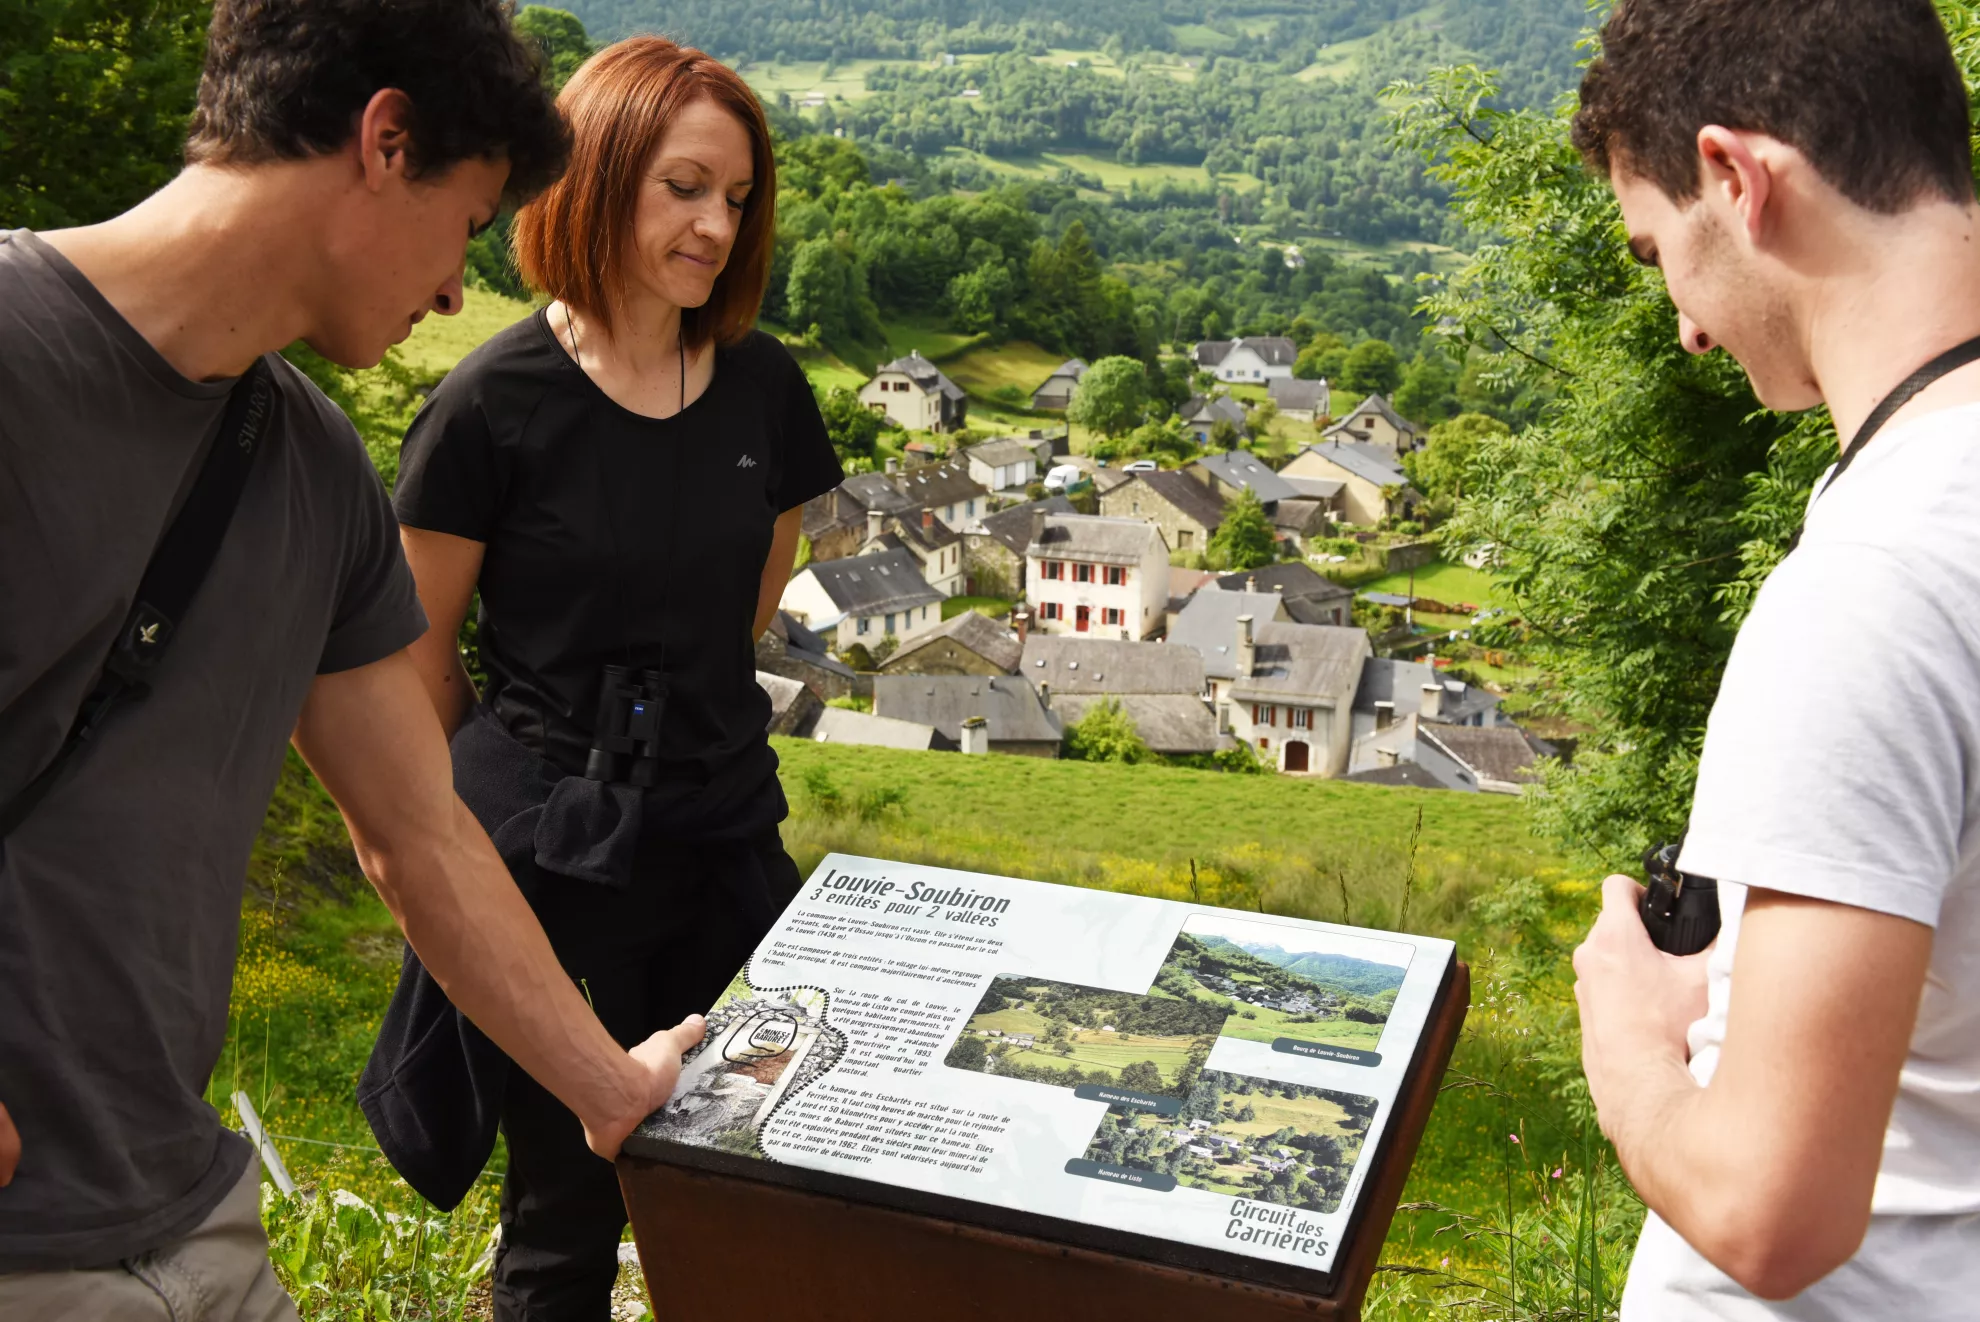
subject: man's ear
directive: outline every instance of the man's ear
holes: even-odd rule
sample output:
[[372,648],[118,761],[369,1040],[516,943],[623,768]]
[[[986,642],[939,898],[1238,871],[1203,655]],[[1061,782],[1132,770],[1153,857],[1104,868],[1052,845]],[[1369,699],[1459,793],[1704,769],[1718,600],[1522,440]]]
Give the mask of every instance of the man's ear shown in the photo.
[[1770,218],[1769,204],[1774,194],[1774,162],[1766,151],[1755,149],[1770,140],[1709,124],[1699,130],[1697,140],[1704,197],[1724,203],[1751,244],[1761,243]]
[[404,179],[409,176],[413,108],[409,97],[401,91],[387,88],[374,93],[359,117],[355,143],[366,186],[371,192],[378,192],[393,178]]

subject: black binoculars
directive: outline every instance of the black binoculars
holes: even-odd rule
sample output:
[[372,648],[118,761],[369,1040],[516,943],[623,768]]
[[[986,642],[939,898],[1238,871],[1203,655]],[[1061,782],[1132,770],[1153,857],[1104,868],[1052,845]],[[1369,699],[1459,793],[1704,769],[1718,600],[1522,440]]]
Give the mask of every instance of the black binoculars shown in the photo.
[[1720,931],[1721,919],[1716,880],[1679,871],[1677,864],[1683,841],[1656,846],[1643,856],[1647,887],[1640,906],[1640,915],[1655,947],[1668,954],[1687,957],[1709,947]]
[[667,678],[661,671],[610,665],[604,666],[594,737],[585,768],[585,777],[594,781],[621,782],[649,788],[657,782],[659,729],[667,694]]

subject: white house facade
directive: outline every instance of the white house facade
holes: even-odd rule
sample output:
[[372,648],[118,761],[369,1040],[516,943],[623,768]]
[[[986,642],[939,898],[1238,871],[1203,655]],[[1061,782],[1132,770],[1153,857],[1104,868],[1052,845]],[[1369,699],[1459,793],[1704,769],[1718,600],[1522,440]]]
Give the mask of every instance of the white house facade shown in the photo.
[[1050,634],[1090,634],[1106,638],[1144,639],[1165,627],[1168,592],[1168,548],[1156,526],[1141,520],[1041,513],[1034,516],[1032,536],[1026,550],[1026,591],[1038,631]]
[[1295,343],[1287,337],[1253,337],[1224,341],[1203,341],[1194,346],[1193,355],[1197,368],[1213,372],[1218,380],[1229,383],[1260,383],[1275,379],[1291,378],[1298,351]]

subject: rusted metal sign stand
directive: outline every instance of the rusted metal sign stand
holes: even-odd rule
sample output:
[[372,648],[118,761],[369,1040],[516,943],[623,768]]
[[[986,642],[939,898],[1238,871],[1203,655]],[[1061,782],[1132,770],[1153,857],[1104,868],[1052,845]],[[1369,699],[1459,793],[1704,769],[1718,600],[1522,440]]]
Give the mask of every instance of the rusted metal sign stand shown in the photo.
[[660,1160],[623,1156],[618,1167],[656,1317],[661,1322],[731,1322],[744,1311],[791,1322],[1134,1322],[1262,1322],[1299,1318],[1355,1322],[1469,1005],[1469,968],[1458,962],[1440,995],[1366,1187],[1360,1216],[1325,1293],[1308,1293],[971,1224],[955,1216],[931,1216]]

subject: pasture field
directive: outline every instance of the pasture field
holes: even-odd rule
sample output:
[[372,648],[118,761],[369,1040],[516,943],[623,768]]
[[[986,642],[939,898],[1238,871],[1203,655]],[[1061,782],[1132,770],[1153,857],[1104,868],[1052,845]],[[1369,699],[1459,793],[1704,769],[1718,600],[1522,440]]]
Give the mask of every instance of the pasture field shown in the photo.
[[[1031,392],[1046,380],[1066,359],[1066,355],[1054,353],[1029,341],[1012,340],[997,346],[977,346],[943,363],[943,372],[973,397],[1020,407],[1028,406]],[[1008,388],[1020,392],[1016,399],[1000,398],[996,392]]]
[[951,330],[937,320],[923,321],[903,319],[886,324],[886,350],[891,357],[902,357],[915,350],[932,362],[941,363],[985,343],[987,337],[981,333],[967,333]]
[[399,358],[424,381],[437,382],[467,354],[494,335],[533,312],[535,304],[518,301],[486,289],[467,289],[461,311],[453,316],[427,315],[398,349]]
[[788,94],[794,105],[808,95],[822,94],[829,100],[861,101],[872,95],[866,85],[867,74],[873,69],[890,64],[900,65],[920,63],[867,58],[842,61],[827,75],[827,61],[803,61],[780,63],[750,61],[741,68],[742,77],[761,95],[772,100],[779,93]]
[[1215,1125],[1216,1131],[1246,1138],[1273,1133],[1290,1126],[1303,1132],[1333,1136],[1349,1133],[1349,1113],[1336,1102],[1326,1097],[1304,1097],[1289,1099],[1273,1094],[1258,1093],[1245,1098],[1256,1115],[1251,1121],[1221,1120]]
[[970,1029],[982,1031],[995,1030],[1006,1034],[1017,1033],[1029,1033],[1041,1035],[1047,1031],[1047,1020],[1032,1009],[1007,1008],[986,1014],[973,1016],[968,1025]]
[[1102,1069],[1115,1077],[1128,1065],[1142,1061],[1153,1062],[1166,1078],[1173,1078],[1176,1070],[1186,1064],[1199,1039],[1190,1036],[1156,1037],[1088,1032],[1073,1035],[1071,1055],[1062,1055],[1056,1051],[1032,1049],[1007,1053],[1005,1059],[1030,1067],[1059,1071],[1076,1068],[1088,1073]]
[[1226,1022],[1222,1035],[1256,1042],[1269,1043],[1281,1036],[1314,1043],[1372,1050],[1379,1044],[1385,1025],[1341,1019],[1330,1019],[1313,1022],[1294,1022],[1292,1017],[1268,1007],[1246,1007],[1256,1018],[1248,1018],[1236,1013]]
[[[1460,564],[1438,561],[1415,569],[1413,581],[1415,594],[1449,605],[1470,604],[1483,609],[1488,607],[1515,608],[1517,604],[1491,574]],[[1411,592],[1412,577],[1409,571],[1385,575],[1361,585],[1360,591],[1376,591],[1402,595]]]

